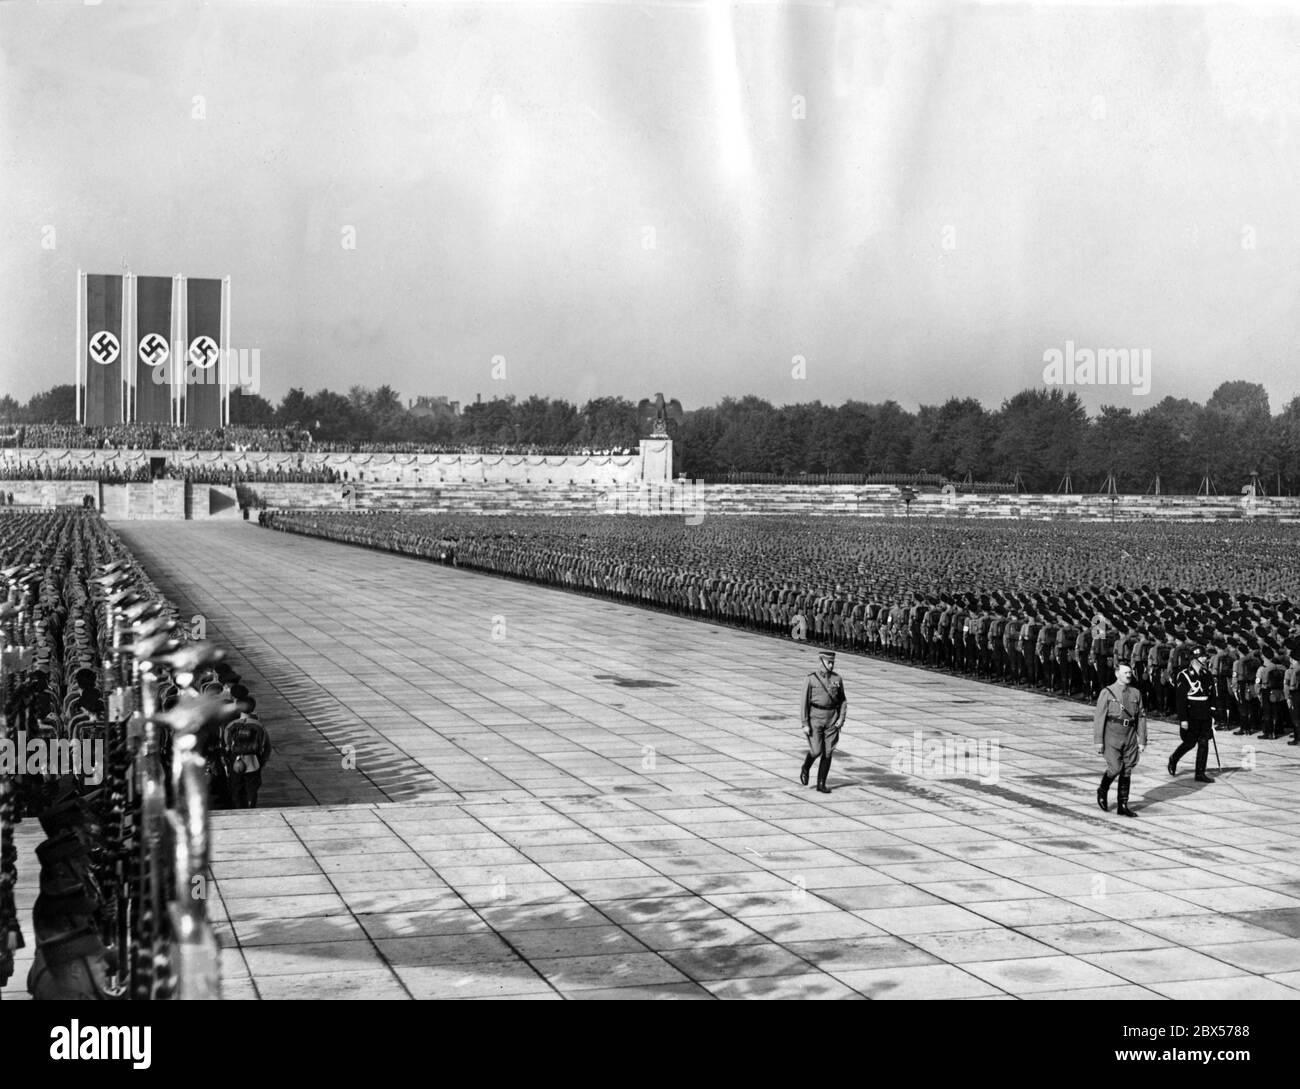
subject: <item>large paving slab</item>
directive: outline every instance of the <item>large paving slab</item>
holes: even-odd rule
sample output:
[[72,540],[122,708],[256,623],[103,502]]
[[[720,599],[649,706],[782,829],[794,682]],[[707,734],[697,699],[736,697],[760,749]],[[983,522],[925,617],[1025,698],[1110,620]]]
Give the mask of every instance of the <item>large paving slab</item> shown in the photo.
[[1133,781],[1137,821],[1099,812],[1091,798],[1100,767],[1085,706],[841,654],[850,713],[827,796],[798,785],[797,695],[815,652],[788,642],[362,549],[229,524],[134,524],[118,528],[177,604],[201,613],[252,682],[278,743],[259,812],[216,814],[213,870],[228,997],[1074,997],[1300,997],[1300,833],[1294,748],[1219,736],[1224,773],[1215,787],[1167,777],[1163,766],[1177,731],[1154,723],[1151,746]]

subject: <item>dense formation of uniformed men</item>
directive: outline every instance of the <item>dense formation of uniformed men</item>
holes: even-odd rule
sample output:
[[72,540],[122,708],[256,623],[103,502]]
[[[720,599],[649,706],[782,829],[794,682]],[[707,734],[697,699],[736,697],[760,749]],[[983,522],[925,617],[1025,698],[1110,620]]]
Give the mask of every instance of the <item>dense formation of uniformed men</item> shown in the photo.
[[1300,570],[1295,562],[1295,532],[1291,527],[1236,524],[1107,524],[891,522],[848,519],[714,518],[692,527],[672,518],[432,515],[415,513],[264,512],[262,520],[273,527],[408,553],[767,631],[825,646],[890,658],[1093,701],[1114,678],[1117,664],[1128,664],[1150,712],[1175,714],[1175,681],[1198,645],[1206,648],[1223,719],[1236,731],[1271,739],[1300,731],[1297,685],[1300,681]]
[[[34,817],[47,836],[35,849],[40,871],[23,875],[37,895],[30,914],[35,950],[26,986],[34,998],[48,1000],[148,999],[211,993],[216,949],[200,903],[182,893],[207,859],[207,802],[248,809],[256,804],[261,768],[270,752],[269,736],[257,719],[254,700],[212,644],[192,642],[178,615],[106,524],[94,513],[72,509],[0,515],[0,737],[5,752],[25,754],[0,766],[0,989],[9,983],[15,967],[14,951],[26,944],[15,891],[20,875],[12,831],[19,818]],[[205,760],[193,761],[191,743],[172,740],[189,733]],[[178,942],[204,951],[177,960]]]
[[[69,509],[37,512],[7,511],[0,519],[0,588],[8,614],[0,624],[0,643],[29,647],[31,662],[18,678],[7,712],[9,724],[25,731],[28,737],[78,741],[104,737],[108,718],[115,713],[110,700],[111,687],[103,666],[113,641],[102,609],[96,607],[91,580],[95,566],[121,561],[130,565],[135,585],[144,598],[161,601],[172,616],[175,612],[116,536],[98,516]],[[211,780],[213,804],[219,807],[251,807],[255,805],[261,770],[271,752],[269,737],[256,712],[256,700],[227,663],[220,663],[196,677],[195,688],[245,707],[238,720],[202,740]],[[163,710],[170,710],[177,697],[177,688],[166,677],[159,693]]]

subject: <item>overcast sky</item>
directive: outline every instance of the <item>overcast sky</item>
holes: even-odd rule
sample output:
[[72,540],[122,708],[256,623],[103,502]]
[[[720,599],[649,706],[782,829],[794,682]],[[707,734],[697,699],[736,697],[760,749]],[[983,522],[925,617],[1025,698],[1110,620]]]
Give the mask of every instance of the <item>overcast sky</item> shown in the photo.
[[[1167,394],[1203,399],[1226,377],[1263,382],[1276,410],[1300,389],[1300,17],[1270,8],[836,3],[126,4],[0,4],[0,320],[5,333],[0,388],[22,398],[73,376],[76,271],[233,277],[233,346],[261,349],[263,393],[388,382],[404,394],[643,397],[661,391],[690,407],[752,392],[777,402],[894,398],[909,407],[969,394],[991,405],[1043,377],[1045,351],[1066,346],[1150,348],[1152,391],[1082,388],[1086,403],[1146,407]],[[505,381],[492,379],[494,356],[505,357]]]

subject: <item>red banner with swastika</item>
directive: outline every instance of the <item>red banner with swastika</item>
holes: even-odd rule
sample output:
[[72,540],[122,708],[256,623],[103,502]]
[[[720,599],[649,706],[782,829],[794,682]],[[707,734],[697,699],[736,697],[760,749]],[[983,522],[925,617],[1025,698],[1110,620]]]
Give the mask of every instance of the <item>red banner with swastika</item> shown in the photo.
[[222,284],[219,279],[190,279],[186,281],[187,356],[183,363],[186,388],[186,421],[188,426],[213,429],[221,427],[222,391],[221,381],[223,376],[220,354],[226,346],[221,343],[221,316]]
[[86,274],[85,423],[91,426],[104,426],[122,422],[123,373],[122,318],[123,277],[119,275]]
[[170,277],[140,276],[135,279],[136,315],[134,329],[137,344],[136,359],[136,418],[142,422],[167,424],[171,421],[171,373],[176,361],[171,358],[172,302],[173,282]]

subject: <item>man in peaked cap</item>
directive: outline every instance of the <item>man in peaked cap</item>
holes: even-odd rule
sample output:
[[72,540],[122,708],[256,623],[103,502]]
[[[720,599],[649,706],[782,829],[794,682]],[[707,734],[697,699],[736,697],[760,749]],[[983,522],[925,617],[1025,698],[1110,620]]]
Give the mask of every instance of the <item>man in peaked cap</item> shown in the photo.
[[815,759],[820,759],[816,789],[822,793],[830,793],[826,780],[839,734],[847,713],[847,705],[842,680],[835,670],[836,657],[834,651],[823,651],[820,656],[820,668],[806,676],[801,702],[801,722],[808,744],[808,751],[800,771],[800,783],[808,785],[810,769]]
[[1178,673],[1175,682],[1176,704],[1182,742],[1169,758],[1168,769],[1170,776],[1176,775],[1178,760],[1193,748],[1197,748],[1195,781],[1209,784],[1216,781],[1206,774],[1209,745],[1213,732],[1213,723],[1218,714],[1214,679],[1206,669],[1208,658],[1204,648],[1197,647],[1192,650],[1192,665]]

